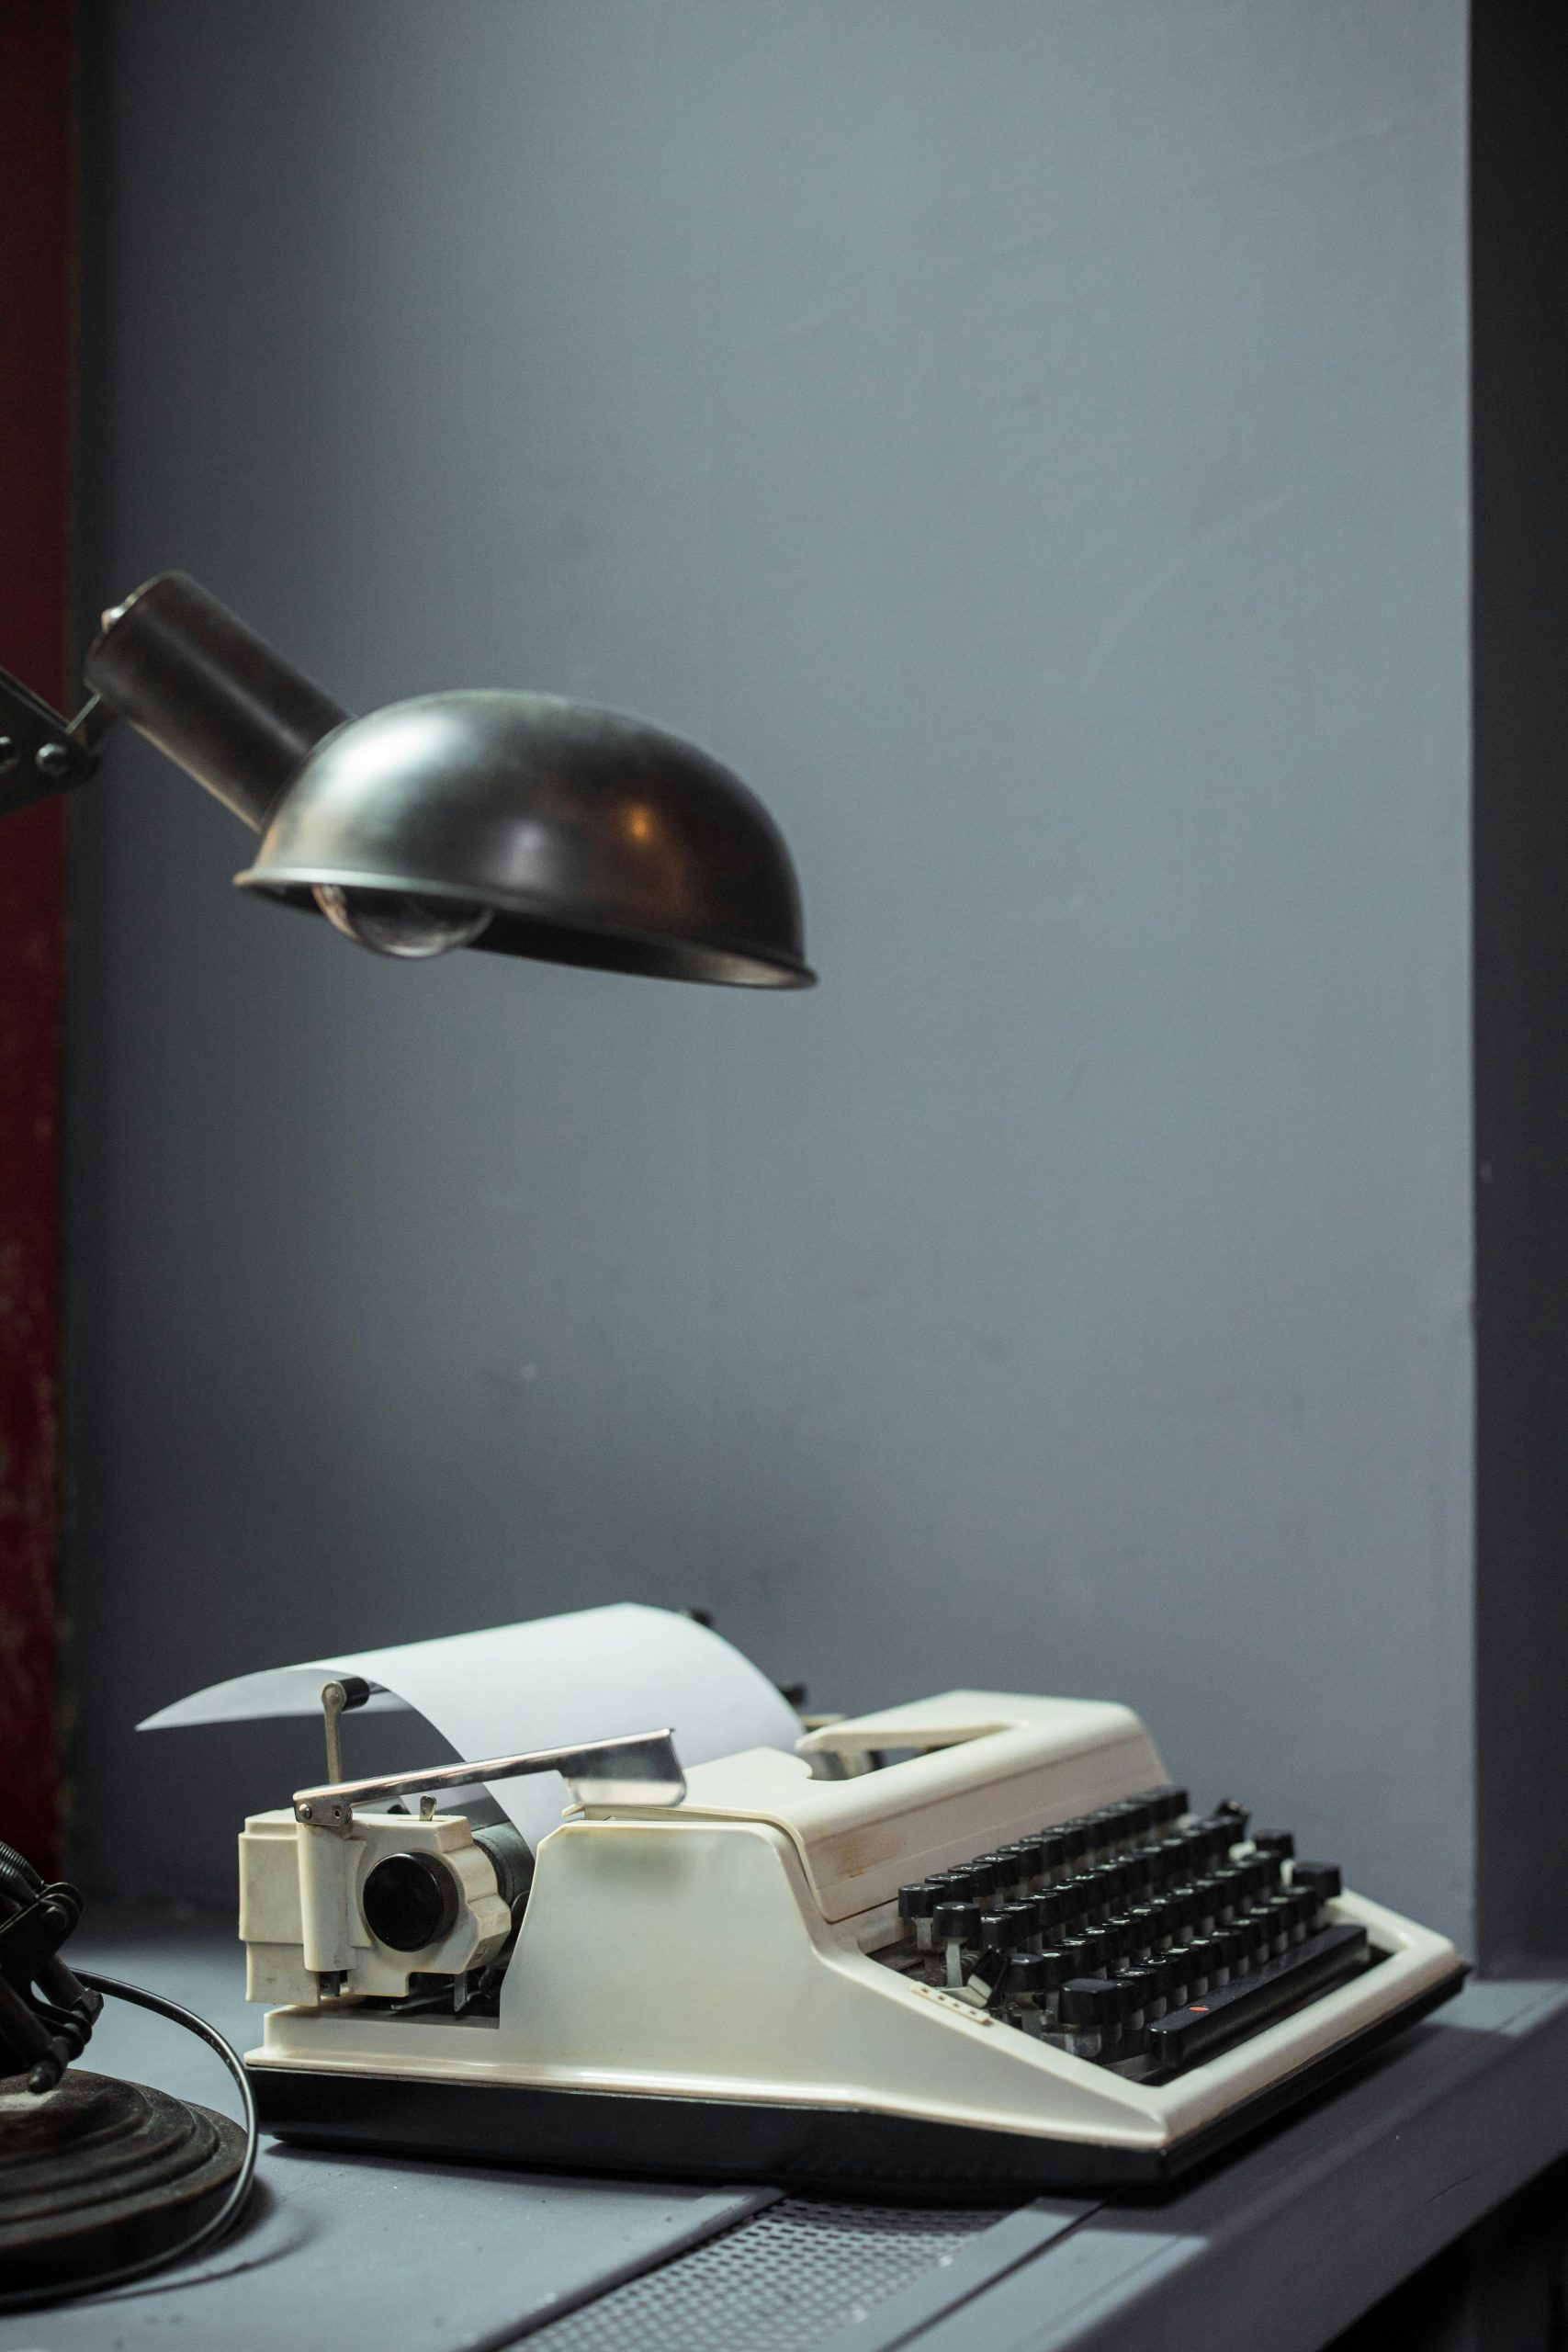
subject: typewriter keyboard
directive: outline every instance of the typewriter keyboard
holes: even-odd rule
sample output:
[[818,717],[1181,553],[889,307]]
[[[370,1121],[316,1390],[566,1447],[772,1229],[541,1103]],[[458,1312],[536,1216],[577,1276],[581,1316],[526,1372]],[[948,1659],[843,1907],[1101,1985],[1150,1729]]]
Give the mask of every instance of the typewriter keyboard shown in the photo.
[[1361,1973],[1379,1958],[1361,1925],[1336,1923],[1326,1905],[1342,1891],[1337,1866],[1295,1859],[1290,1835],[1248,1832],[1247,1812],[1227,1800],[1204,1817],[1191,1813],[1185,1791],[1167,1786],[1051,1826],[899,1891],[900,1939],[874,1956],[1028,2034],[1140,2081],[1168,2081]]

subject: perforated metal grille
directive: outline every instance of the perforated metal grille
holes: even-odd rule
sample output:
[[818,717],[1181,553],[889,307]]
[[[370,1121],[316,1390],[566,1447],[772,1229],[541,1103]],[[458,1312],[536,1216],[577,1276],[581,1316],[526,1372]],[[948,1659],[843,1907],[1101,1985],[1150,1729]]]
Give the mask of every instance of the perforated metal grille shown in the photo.
[[530,2335],[526,2352],[807,2352],[954,2253],[964,2242],[1006,2216],[990,2211],[925,2211],[784,2199],[746,2223]]

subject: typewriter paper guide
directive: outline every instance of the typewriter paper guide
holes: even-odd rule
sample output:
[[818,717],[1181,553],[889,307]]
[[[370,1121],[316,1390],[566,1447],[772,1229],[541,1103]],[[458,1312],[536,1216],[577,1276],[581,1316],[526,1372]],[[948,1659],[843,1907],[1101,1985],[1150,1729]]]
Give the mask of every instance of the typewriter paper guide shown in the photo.
[[[322,1682],[347,1672],[383,1687],[368,1707],[414,1709],[457,1753],[472,1759],[670,1726],[683,1766],[760,1747],[793,1750],[803,1725],[773,1685],[731,1645],[686,1616],[637,1604],[619,1604],[403,1645],[358,1651],[245,1675],[210,1686],[146,1718],[141,1730],[319,1713]],[[549,1774],[496,1783],[492,1795],[532,1845],[558,1826],[569,1797],[559,1776]],[[423,1753],[417,1735],[411,1734],[410,1768],[439,1760]]]

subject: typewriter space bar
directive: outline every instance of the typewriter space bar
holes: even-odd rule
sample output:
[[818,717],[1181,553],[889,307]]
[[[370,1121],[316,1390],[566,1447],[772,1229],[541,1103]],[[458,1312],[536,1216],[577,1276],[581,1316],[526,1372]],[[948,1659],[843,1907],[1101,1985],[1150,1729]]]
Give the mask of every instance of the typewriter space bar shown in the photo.
[[1216,2053],[1219,2050],[1259,2030],[1305,2000],[1315,1997],[1362,1971],[1370,1951],[1365,1928],[1347,1924],[1330,1928],[1233,1984],[1214,1989],[1204,1999],[1158,2019],[1149,2030],[1149,2051],[1160,2065],[1177,2072]]

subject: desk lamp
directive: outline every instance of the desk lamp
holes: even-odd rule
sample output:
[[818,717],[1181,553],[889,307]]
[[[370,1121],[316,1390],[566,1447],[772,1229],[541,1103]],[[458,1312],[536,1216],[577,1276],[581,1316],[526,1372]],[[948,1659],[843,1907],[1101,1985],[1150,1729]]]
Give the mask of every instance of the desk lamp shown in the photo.
[[263,837],[239,887],[323,916],[344,935],[380,954],[416,961],[464,947],[661,978],[771,989],[808,987],[798,890],[785,842],[761,803],[729,771],[682,738],[620,714],[537,693],[475,690],[423,695],[355,719],[185,574],[158,575],[109,612],[83,667],[92,698],[70,724],[0,672],[0,815],[88,780],[103,734],[116,718],[133,725]]
[[[262,837],[239,887],[325,919],[360,946],[400,960],[423,960],[462,947],[653,977],[766,989],[809,987],[798,889],[784,840],[760,802],[729,771],[685,740],[629,717],[536,693],[479,690],[425,695],[355,719],[186,574],[159,574],[107,614],[83,667],[91,699],[71,722],[0,671],[0,816],[88,781],[105,732],[118,718],[141,732]],[[0,2119],[8,2144],[0,2197],[0,2311],[125,2280],[219,2237],[246,2202],[256,2152],[254,2109],[240,2061],[209,2026],[159,1996],[68,1969],[58,1952],[80,1917],[81,1896],[64,1882],[47,1886],[22,1857],[0,1844]],[[225,2055],[239,2083],[250,2130],[141,2086],[65,2072],[89,2036],[106,1990],[177,2018]]]

